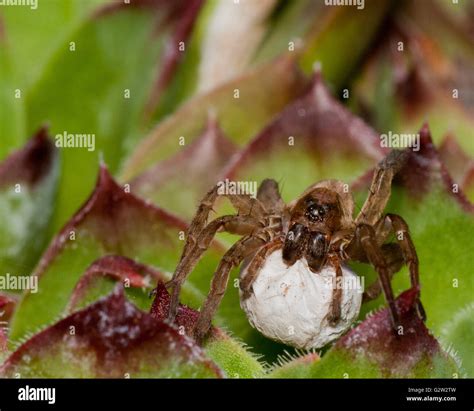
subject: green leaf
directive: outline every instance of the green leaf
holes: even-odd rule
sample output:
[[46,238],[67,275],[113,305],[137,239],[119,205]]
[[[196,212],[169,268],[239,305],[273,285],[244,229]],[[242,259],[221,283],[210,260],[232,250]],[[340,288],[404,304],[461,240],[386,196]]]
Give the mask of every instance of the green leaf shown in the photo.
[[[203,347],[208,356],[225,372],[226,377],[231,378],[251,378],[262,377],[264,373],[264,368],[255,355],[250,353],[242,343],[230,337],[219,328],[213,327],[210,332],[210,335],[204,343]],[[184,305],[180,304],[175,322],[181,333],[192,336],[192,332],[200,313]],[[151,309],[151,313],[156,319],[164,320],[168,317],[170,300],[170,296],[163,284],[159,282],[156,292],[156,296]]]
[[474,359],[472,354],[474,345],[474,304],[471,303],[470,305],[455,312],[452,316],[452,320],[444,322],[444,327],[441,334],[441,341],[446,342],[446,344],[461,361],[461,366],[469,378],[474,377]]
[[269,373],[269,378],[308,378],[311,372],[312,367],[320,360],[320,356],[316,353],[307,353],[309,354],[298,355],[296,358],[290,355],[284,356],[280,356],[278,363],[278,365],[274,366]]
[[[116,170],[121,160],[136,143],[146,125],[142,124],[142,115],[154,82],[158,64],[166,62],[166,58],[160,59],[167,36],[156,38],[157,16],[147,9],[122,5],[122,7],[96,14],[87,20],[62,44],[49,62],[42,76],[30,91],[27,100],[27,120],[30,127],[49,121],[58,146],[59,134],[63,136],[61,152],[62,158],[62,170],[54,223],[54,229],[60,228],[86,197],[93,186],[98,164],[98,153],[102,154],[112,170]],[[64,139],[69,135],[93,135],[86,146],[77,141],[72,148]],[[162,21],[168,9],[163,7],[159,26],[162,30],[167,27]]]
[[71,294],[67,307],[65,311],[71,313],[92,303],[100,298],[105,296],[111,292],[118,282],[122,283],[127,297],[139,308],[143,310],[148,310],[151,303],[150,294],[157,281],[165,281],[168,275],[145,265],[136,262],[126,257],[112,255],[108,255],[98,259],[92,263],[76,284]]
[[320,361],[307,361],[299,360],[300,366],[296,364],[287,365],[283,368],[278,368],[270,375],[276,377],[337,378],[454,378],[459,375],[459,370],[454,360],[442,350],[435,338],[434,339],[417,314],[413,304],[417,295],[417,290],[409,290],[401,295],[396,302],[403,334],[397,335],[391,324],[389,310],[385,309],[372,315],[337,341],[335,345],[330,349]]
[[201,134],[209,114],[213,112],[225,134],[233,141],[239,144],[243,144],[290,101],[302,92],[306,82],[302,77],[295,64],[293,56],[284,56],[275,61],[246,73],[208,93],[192,98],[171,115],[165,119],[142,141],[126,163],[121,174],[122,180],[129,180],[137,176],[159,161],[168,158],[182,149],[183,144],[189,144]]
[[69,377],[82,378],[100,377],[115,378],[207,378],[223,376],[219,369],[192,340],[183,335],[175,328],[138,309],[126,299],[120,285],[112,294],[81,311],[76,312],[34,336],[18,348],[5,362],[0,369],[0,374],[7,377],[65,378]]
[[377,133],[369,126],[350,112],[331,95],[324,84],[320,73],[316,73],[312,86],[306,93],[286,107],[239,153],[232,160],[226,168],[222,177],[236,180],[261,182],[264,178],[273,178],[279,182],[284,199],[290,201],[298,197],[305,189],[316,181],[328,178],[337,178],[349,182],[357,175],[379,160],[384,155]]
[[[362,113],[371,119],[374,126],[382,132],[396,134],[413,133],[423,121],[429,122],[435,143],[440,144],[447,134],[455,135],[458,143],[467,154],[474,155],[472,132],[474,124],[468,90],[470,86],[471,68],[474,63],[474,53],[471,41],[464,37],[461,30],[451,27],[450,34],[445,37],[454,39],[446,44],[439,32],[443,25],[432,13],[434,6],[426,2],[418,2],[394,17],[395,23],[387,27],[387,33],[381,46],[375,50],[373,58],[368,60],[361,73],[355,81],[352,104]],[[419,19],[413,20],[413,13],[417,13]],[[431,15],[431,22],[425,18]]]
[[238,148],[224,135],[214,118],[210,117],[204,131],[190,144],[186,146],[179,152],[168,159],[160,162],[135,178],[130,183],[132,191],[137,194],[166,209],[172,210],[181,216],[190,220],[193,216],[200,200],[209,189],[216,184],[218,176],[222,173],[224,167]]
[[[462,191],[455,188],[454,182],[448,174],[432,141],[428,128],[424,126],[420,133],[420,150],[412,152],[408,165],[402,171],[392,190],[392,196],[385,211],[401,215],[407,221],[414,244],[416,248],[420,265],[421,298],[427,314],[427,325],[435,335],[440,335],[452,323],[453,315],[473,303],[474,280],[472,276],[472,265],[471,256],[473,251],[472,236],[474,232],[474,205],[467,200]],[[408,273],[406,267],[396,274],[392,282],[395,293],[409,288]],[[366,285],[376,278],[372,269],[358,265],[357,272],[366,275]],[[365,305],[361,313],[361,318],[370,310],[377,308],[384,303],[382,297]],[[365,194],[359,188],[356,190],[359,201]],[[446,336],[442,339],[447,345],[455,343]],[[466,334],[466,342],[472,345],[474,340]],[[461,356],[461,360],[470,363],[472,359]]]
[[321,63],[323,71],[328,82],[338,88],[342,86],[356,66],[359,60],[370,44],[374,35],[378,30],[391,6],[391,0],[366,0],[362,9],[354,7],[332,7],[324,16],[321,21],[317,20],[305,40],[300,61],[301,66],[306,73],[310,73],[313,69],[315,63]]
[[[126,192],[126,188],[116,185],[104,167],[102,168],[96,188],[89,199],[55,238],[41,260],[34,274],[39,277],[37,293],[27,293],[22,299],[12,320],[10,338],[13,342],[49,324],[64,312],[74,288],[84,272],[96,260],[103,255],[118,254],[159,267],[160,271],[168,272],[173,270],[177,262],[183,243],[180,239],[187,225],[182,221],[166,212],[153,206]],[[195,275],[206,278],[205,274],[212,272],[218,261],[219,247],[216,243],[196,269]]]
[[25,137],[24,110],[22,98],[16,98],[21,90],[16,80],[17,74],[12,66],[10,44],[6,41],[4,32],[2,30],[2,20],[0,14],[0,105],[2,108],[0,111],[0,134],[2,141],[0,148],[0,160],[4,158],[12,150],[21,146]]
[[293,46],[295,51],[300,47],[304,47],[311,31],[321,20],[330,9],[324,5],[324,2],[315,2],[311,0],[301,0],[292,2],[280,1],[277,8],[270,17],[269,26],[266,36],[262,42],[254,57],[254,62],[258,64],[274,58],[288,50]]
[[4,162],[0,163],[0,217],[2,221],[0,228],[0,277],[8,274],[15,276],[28,276],[36,263],[48,240],[47,229],[52,217],[52,208],[55,196],[58,176],[58,166],[57,151],[52,143],[48,138],[46,129],[40,129],[30,140],[24,148],[11,154]]
[[38,1],[38,7],[34,8],[26,6],[20,7],[1,7],[0,16],[5,20],[5,35],[12,48],[12,60],[22,89],[24,93],[34,81],[42,72],[48,60],[56,49],[79,23],[94,9],[107,2],[108,0],[51,0],[47,1]]

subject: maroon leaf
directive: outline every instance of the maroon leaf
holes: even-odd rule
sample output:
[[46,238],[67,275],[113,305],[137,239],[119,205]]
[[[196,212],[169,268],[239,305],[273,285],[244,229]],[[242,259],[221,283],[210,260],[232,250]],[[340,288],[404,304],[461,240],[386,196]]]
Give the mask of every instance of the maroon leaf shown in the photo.
[[43,257],[37,271],[40,275],[69,241],[69,234],[83,228],[88,231],[90,235],[103,244],[105,248],[112,251],[121,248],[127,250],[135,250],[140,245],[136,243],[142,241],[149,246],[159,238],[163,245],[169,243],[172,247],[173,239],[169,237],[178,229],[184,231],[188,225],[177,217],[161,209],[156,207],[129,193],[115,182],[104,165],[102,164],[96,188],[90,197],[77,213],[70,220],[55,239]]
[[352,113],[332,96],[323,81],[321,73],[317,72],[314,77],[312,85],[305,95],[289,105],[260,133],[252,141],[248,146],[235,160],[229,168],[227,176],[232,176],[237,167],[242,167],[244,162],[250,162],[253,154],[263,151],[268,157],[268,150],[279,144],[286,144],[290,135],[302,140],[313,151],[324,153],[333,150],[349,152],[357,151],[369,158],[377,160],[381,158],[386,150],[381,148],[379,135],[368,125]]
[[372,315],[338,341],[335,346],[334,350],[344,350],[354,356],[360,355],[362,353],[367,360],[376,364],[389,375],[395,375],[401,370],[411,370],[424,360],[442,352],[441,347],[425,326],[416,311],[415,303],[418,292],[416,289],[410,289],[401,294],[395,301],[400,318],[399,324],[401,336],[392,328],[389,309],[386,308]]
[[213,377],[218,377],[222,375],[217,366],[205,356],[202,350],[189,338],[179,333],[177,329],[138,309],[125,298],[122,287],[118,286],[111,295],[84,309],[73,314],[34,336],[15,351],[5,362],[0,370],[2,376],[12,376],[18,373],[23,377],[64,377],[69,376],[122,378],[127,376],[134,377]]
[[5,333],[3,328],[0,328],[0,354],[7,351],[7,344],[8,342],[6,333]]
[[[419,151],[415,151],[408,149],[410,154],[405,165],[399,172],[394,180],[394,184],[406,188],[409,194],[416,198],[421,198],[435,188],[441,187],[445,190],[467,211],[474,212],[474,206],[466,197],[459,184],[454,181],[443,162],[441,157],[432,140],[429,128],[426,122],[419,132],[420,140],[420,147]],[[372,178],[373,170],[371,170],[355,181],[352,186],[353,190],[357,191],[363,187],[368,187]]]
[[10,185],[23,182],[31,186],[35,185],[50,172],[56,153],[56,149],[53,143],[48,138],[47,128],[43,127],[33,136],[23,148],[13,153],[0,164],[0,188]]
[[[22,338],[26,333],[34,331],[49,324],[65,311],[74,287],[91,263],[103,256],[117,254],[150,264],[163,270],[172,271],[180,254],[183,242],[180,237],[188,225],[173,215],[143,200],[128,192],[127,186],[121,187],[114,181],[104,166],[102,165],[96,188],[91,196],[54,239],[38,265],[34,275],[39,276],[38,293],[27,293],[22,300],[11,326],[11,339],[16,340]],[[221,248],[215,241],[210,250],[203,259],[203,263],[196,269],[195,274],[206,280],[211,273],[204,264],[216,264]],[[49,301],[48,305],[44,305],[43,301]]]
[[[167,319],[169,311],[170,300],[171,298],[163,282],[160,281],[155,291],[155,298],[151,307],[150,314],[155,318],[163,321]],[[199,315],[199,312],[183,304],[179,304],[178,312],[176,317],[175,322],[178,327],[183,327],[184,332],[188,335],[192,336],[192,331]],[[223,332],[216,327],[212,327],[211,332],[212,337],[218,335],[223,336]]]
[[12,294],[0,293],[0,326],[7,324],[13,313],[16,305],[18,301],[18,296]]
[[312,85],[304,95],[289,105],[260,133],[238,155],[234,156],[224,173],[223,177],[235,180],[243,179],[258,180],[268,177],[290,183],[285,188],[290,190],[293,197],[300,194],[308,185],[325,178],[351,179],[357,171],[375,163],[383,157],[385,151],[381,146],[378,134],[359,118],[355,116],[332,96],[324,84],[320,73],[316,73]]
[[53,212],[58,176],[58,151],[48,136],[47,130],[44,126],[34,134],[28,141],[23,148],[13,152],[0,164],[0,223],[0,274],[22,275],[29,274],[37,262],[49,238],[48,228]]
[[97,286],[97,281],[104,277],[110,277],[124,284],[124,287],[147,288],[153,282],[164,279],[163,273],[148,266],[136,262],[126,257],[113,255],[115,256],[105,256],[94,262],[87,270],[76,285],[71,295],[68,308],[68,312],[73,312],[91,289]]
[[[155,202],[166,209],[171,209],[183,216],[192,217],[194,210],[189,204],[197,204],[206,191],[217,182],[218,176],[231,157],[237,150],[236,146],[226,137],[218,125],[215,118],[211,115],[208,120],[206,128],[199,137],[177,154],[153,167],[130,182],[132,191]],[[181,189],[186,185],[186,190]]]

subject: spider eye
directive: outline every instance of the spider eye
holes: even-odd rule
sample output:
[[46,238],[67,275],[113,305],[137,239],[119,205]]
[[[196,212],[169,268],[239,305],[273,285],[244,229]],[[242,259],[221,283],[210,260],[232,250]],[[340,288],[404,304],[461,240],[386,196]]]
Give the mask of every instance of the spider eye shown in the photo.
[[327,210],[325,206],[316,204],[311,204],[306,210],[305,215],[310,221],[315,222],[319,222],[323,221],[324,217],[325,217]]

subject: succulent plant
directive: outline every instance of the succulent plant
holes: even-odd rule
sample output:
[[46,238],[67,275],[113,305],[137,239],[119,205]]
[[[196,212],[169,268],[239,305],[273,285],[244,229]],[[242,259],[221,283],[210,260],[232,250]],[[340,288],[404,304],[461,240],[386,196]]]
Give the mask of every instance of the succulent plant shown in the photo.
[[[463,16],[473,9],[473,2],[446,4],[440,0],[399,2],[366,0],[362,9],[351,6],[328,6],[325,1],[130,0],[63,0],[38,3],[38,7],[0,7],[0,320],[0,374],[5,377],[152,377],[239,378],[474,377],[474,286],[472,262],[474,225],[473,63],[474,55],[472,22]],[[208,339],[200,346],[190,335],[215,267],[233,238],[222,233],[186,281],[175,324],[167,321],[170,297],[164,283],[170,279],[184,245],[183,236],[202,196],[218,179],[260,181],[269,176],[280,182],[285,202],[297,197],[310,183],[333,177],[350,183],[359,207],[366,196],[374,167],[389,151],[380,136],[408,133],[418,136],[419,148],[396,177],[388,209],[406,218],[419,256],[423,303],[427,314],[426,324],[415,313],[416,290],[410,289],[406,267],[393,278],[396,302],[405,331],[401,339],[392,332],[388,310],[382,297],[363,305],[358,319],[344,336],[318,352],[296,350],[268,340],[251,327],[240,305],[235,270]],[[377,279],[375,272],[368,266],[350,264],[368,285]],[[219,203],[215,211],[226,211],[227,204]]]

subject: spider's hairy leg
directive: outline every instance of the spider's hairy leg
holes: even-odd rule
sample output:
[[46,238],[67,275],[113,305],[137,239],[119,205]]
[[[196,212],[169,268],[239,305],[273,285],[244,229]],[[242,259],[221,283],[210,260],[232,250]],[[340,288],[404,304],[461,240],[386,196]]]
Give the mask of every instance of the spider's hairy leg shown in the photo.
[[[256,222],[251,216],[258,218],[262,216],[265,210],[262,204],[258,200],[247,195],[228,195],[219,193],[219,184],[216,184],[212,189],[208,191],[200,203],[197,211],[187,231],[186,238],[186,242],[179,262],[171,280],[165,285],[172,289],[169,316],[169,321],[174,321],[176,316],[179,303],[179,296],[182,284],[194,267],[202,254],[209,246],[211,241],[217,231],[222,230],[232,233],[246,235],[254,229]],[[226,216],[219,218],[208,224],[209,215],[219,195],[228,198],[232,204],[239,212],[239,216]]]
[[241,278],[239,284],[240,288],[242,291],[242,299],[244,300],[250,297],[253,284],[266,260],[267,256],[276,250],[283,247],[283,242],[281,238],[277,238],[272,241],[267,243],[259,249],[252,259],[246,271],[245,277]]
[[368,260],[374,267],[379,276],[380,283],[389,307],[393,327],[396,329],[398,325],[398,313],[396,308],[395,301],[391,284],[391,277],[389,268],[383,253],[377,241],[376,234],[372,226],[365,224],[359,224],[356,229],[356,241],[358,241],[366,255]]
[[[411,286],[419,290],[420,289],[419,274],[419,264],[416,250],[410,235],[408,226],[404,219],[401,216],[393,214],[386,214],[385,220],[389,222],[402,252],[404,260],[408,267],[410,275]],[[418,295],[417,304],[418,315],[424,320],[426,320],[426,314]]]
[[[399,245],[395,243],[390,243],[381,245],[381,250],[385,258],[388,268],[390,275],[390,279],[392,279],[395,273],[396,273],[403,267],[404,261],[401,249]],[[365,289],[363,296],[363,303],[365,303],[375,299],[379,296],[382,291],[379,280],[376,280]]]
[[374,225],[379,221],[383,214],[391,193],[391,184],[394,177],[401,169],[405,165],[409,155],[409,150],[392,150],[377,166],[374,172],[367,199],[363,205],[359,214],[355,220],[356,224],[365,224]]
[[212,221],[202,229],[198,236],[194,240],[192,247],[189,247],[186,253],[179,262],[171,280],[166,285],[172,289],[168,320],[173,322],[176,316],[179,304],[179,297],[182,285],[191,271],[192,271],[202,255],[209,247],[214,237],[218,231],[225,231],[236,234],[246,234],[254,230],[257,222],[253,217],[249,216],[227,215],[216,219]]
[[200,203],[197,211],[193,219],[190,224],[186,234],[186,242],[182,253],[181,260],[185,257],[189,250],[196,242],[196,237],[202,230],[208,222],[210,212],[212,211],[218,195],[218,189],[217,185],[210,190],[206,194]]
[[219,194],[219,185],[215,185],[212,189],[208,191],[200,203],[197,211],[186,233],[186,242],[180,259],[183,260],[196,243],[198,237],[207,224],[210,212],[212,211],[218,197],[224,197],[229,199],[229,200],[240,215],[254,215],[255,217],[259,217],[264,214],[264,208],[258,200],[247,195],[241,195]]
[[343,275],[339,259],[336,255],[330,255],[329,258],[329,262],[335,270],[336,275],[334,279],[333,290],[333,295],[331,303],[331,311],[329,317],[329,323],[334,326],[338,323],[341,317],[342,291],[342,287],[339,282]]
[[201,342],[209,330],[211,325],[212,320],[224,295],[227,285],[231,269],[239,265],[243,259],[251,254],[257,247],[261,247],[265,243],[263,239],[255,236],[249,235],[239,240],[225,253],[218,266],[213,276],[209,293],[202,307],[194,331],[194,335],[197,341]]

